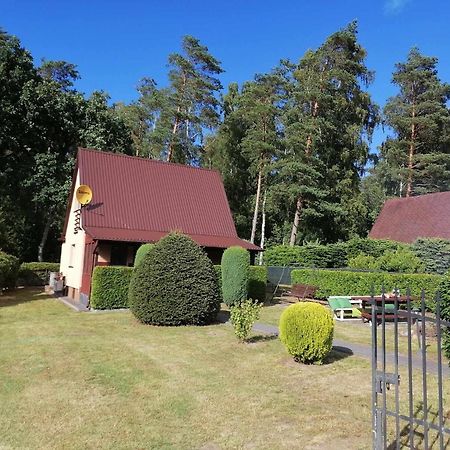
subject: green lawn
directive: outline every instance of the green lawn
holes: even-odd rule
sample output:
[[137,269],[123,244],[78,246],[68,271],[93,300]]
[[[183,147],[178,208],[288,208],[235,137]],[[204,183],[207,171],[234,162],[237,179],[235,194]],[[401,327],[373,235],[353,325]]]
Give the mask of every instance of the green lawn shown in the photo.
[[293,362],[277,339],[256,339],[250,344],[238,344],[230,326],[223,324],[200,327],[152,327],[139,324],[129,312],[78,313],[37,291],[23,290],[13,295],[0,297],[0,448],[61,449],[103,448],[146,449],[360,449],[371,448],[370,395],[370,363],[365,360],[333,354],[328,364],[321,366],[305,366]]

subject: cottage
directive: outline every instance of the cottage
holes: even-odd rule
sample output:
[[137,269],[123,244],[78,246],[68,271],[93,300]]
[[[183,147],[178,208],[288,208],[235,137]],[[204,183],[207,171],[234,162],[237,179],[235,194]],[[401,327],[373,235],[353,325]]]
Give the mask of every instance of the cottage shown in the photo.
[[[92,269],[99,265],[133,265],[136,250],[143,243],[157,241],[171,231],[177,230],[187,234],[203,248],[214,263],[219,263],[224,249],[237,244],[249,250],[253,258],[260,248],[238,237],[221,178],[217,171],[99,151],[90,149],[79,149],[67,209],[63,232],[60,269],[65,278],[68,296],[87,305],[89,299]],[[88,185],[92,192],[92,201],[82,208],[75,194],[80,185]]]
[[369,238],[380,239],[388,239],[401,242],[410,243],[414,242],[418,238],[435,238],[450,239],[450,192],[439,192],[412,197],[391,199],[386,201],[382,209],[369,234]]

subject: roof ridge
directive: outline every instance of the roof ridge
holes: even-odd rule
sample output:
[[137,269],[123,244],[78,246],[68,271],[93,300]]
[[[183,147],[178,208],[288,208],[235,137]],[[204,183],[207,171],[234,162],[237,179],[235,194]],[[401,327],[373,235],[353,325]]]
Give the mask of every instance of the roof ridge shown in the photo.
[[437,192],[425,193],[423,194],[415,195],[407,197],[392,197],[387,199],[386,202],[391,201],[400,201],[417,199],[425,197],[434,196],[445,194],[450,194],[450,191],[441,191]]
[[145,158],[138,156],[134,156],[116,152],[91,148],[78,147],[78,151],[86,152],[84,151],[100,154],[104,154],[110,156],[122,157],[124,158],[138,160],[165,165],[176,166],[186,169],[192,169],[205,171],[218,174],[220,177],[220,172],[216,169],[210,169],[202,167],[198,167],[190,165],[179,163],[169,162],[156,159],[149,158]]

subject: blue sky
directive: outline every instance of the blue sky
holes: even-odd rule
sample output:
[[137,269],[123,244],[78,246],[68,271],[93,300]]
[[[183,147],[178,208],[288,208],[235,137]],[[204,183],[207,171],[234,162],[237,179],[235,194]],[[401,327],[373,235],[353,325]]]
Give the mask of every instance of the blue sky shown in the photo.
[[[441,79],[450,82],[450,2],[443,0],[368,0],[364,2],[351,0],[281,0],[277,1],[259,0],[224,1],[176,0],[131,0],[127,2],[114,0],[41,1],[0,0],[0,26],[10,33],[17,35],[38,61],[43,57],[50,59],[61,59],[77,64],[82,77],[76,86],[87,94],[97,89],[103,89],[111,95],[113,102],[136,99],[135,87],[139,79],[145,76],[152,77],[161,85],[165,84],[167,55],[178,50],[182,35],[190,34],[198,37],[222,63],[225,72],[221,78],[223,86],[233,81],[242,82],[252,78],[255,73],[269,71],[282,57],[297,61],[307,49],[319,46],[328,35],[355,19],[359,22],[359,40],[368,51],[367,66],[375,71],[376,79],[370,90],[375,101],[383,105],[386,99],[395,93],[395,87],[390,84],[391,74],[395,63],[403,60],[411,46],[418,46],[422,53],[439,57],[439,72]],[[380,129],[376,135],[373,146],[378,145],[384,135]]]

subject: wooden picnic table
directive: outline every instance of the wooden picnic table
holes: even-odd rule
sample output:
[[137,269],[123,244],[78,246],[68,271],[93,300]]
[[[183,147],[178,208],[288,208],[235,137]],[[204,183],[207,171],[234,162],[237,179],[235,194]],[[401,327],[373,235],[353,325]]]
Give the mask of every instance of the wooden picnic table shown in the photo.
[[[372,317],[372,306],[371,301],[374,300],[376,301],[377,307],[381,307],[383,302],[383,296],[352,296],[351,299],[356,302],[356,300],[360,302],[361,317],[363,321],[371,322],[373,318]],[[391,305],[395,304],[396,296],[392,295],[385,295],[384,299],[385,305]],[[407,296],[397,296],[397,305],[403,305],[407,303]],[[389,310],[385,309],[384,317],[389,320],[395,318],[395,314]],[[381,322],[383,316],[382,312],[378,308],[376,315],[376,319],[377,323]],[[410,300],[415,300],[415,297],[410,297],[409,296]]]

